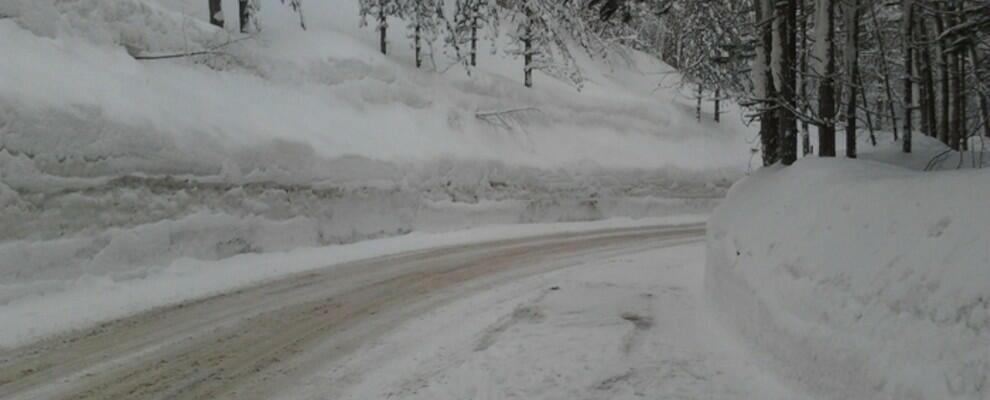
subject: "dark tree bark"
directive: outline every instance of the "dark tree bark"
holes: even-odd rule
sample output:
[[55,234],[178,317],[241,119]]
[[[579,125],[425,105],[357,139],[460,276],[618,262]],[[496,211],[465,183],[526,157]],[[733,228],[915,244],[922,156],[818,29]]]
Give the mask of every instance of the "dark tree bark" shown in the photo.
[[936,124],[934,114],[934,94],[933,75],[931,67],[932,61],[928,36],[926,19],[923,14],[916,15],[916,28],[915,35],[917,39],[916,44],[916,71],[918,72],[920,80],[919,87],[919,97],[920,107],[919,112],[921,119],[921,132],[927,136],[936,136],[935,128]]
[[720,116],[721,110],[720,112],[721,98],[720,100],[721,94],[721,88],[717,86],[715,91],[714,110],[714,116],[713,118],[714,122],[719,123],[720,121]]
[[[801,48],[799,96],[803,105],[802,109],[806,112],[810,111],[809,91],[808,86],[808,71],[809,45],[807,37],[808,25],[807,7],[803,1],[799,3],[799,11],[800,29],[798,33],[800,40]],[[812,147],[810,141],[810,127],[807,119],[803,119],[801,123],[802,145],[802,155],[807,157],[812,151]]]
[[[979,93],[979,103],[984,136],[990,138],[990,105],[986,93]],[[982,59],[976,46],[970,46],[970,58],[974,72],[974,74],[978,74],[979,64]]]
[[[940,77],[939,82],[940,94],[939,98],[940,108],[938,122],[938,139],[947,145],[951,142],[950,136],[951,124],[950,108],[951,88],[951,64],[946,43],[948,42],[943,36],[939,41],[939,71]],[[945,31],[945,21],[942,14],[945,10],[936,3],[937,11],[934,16],[936,31],[940,37]]]
[[696,108],[696,118],[697,122],[701,122],[702,118],[703,93],[703,87],[700,83],[697,86],[697,92],[696,99],[697,97]]
[[872,146],[877,146],[877,139],[875,133],[874,124],[872,120],[871,112],[869,110],[869,104],[866,96],[866,92],[861,73],[857,73],[857,82],[860,88],[859,92],[863,104],[861,108],[864,110],[864,114],[866,118],[867,127],[869,132]]
[[252,8],[249,0],[239,0],[239,13],[240,33],[248,33],[251,20],[252,16]]
[[851,0],[850,4],[847,10],[846,29],[847,36],[846,41],[846,68],[850,75],[847,93],[846,128],[846,155],[850,158],[857,158],[856,142],[857,118],[857,97],[859,78],[859,66],[858,62],[859,52],[859,24],[860,8],[859,0]]
[[779,22],[777,25],[780,43],[782,47],[780,66],[781,83],[779,93],[779,100],[782,106],[778,108],[780,123],[780,155],[783,165],[791,165],[797,160],[797,121],[794,112],[797,108],[796,97],[797,45],[796,47],[797,0],[779,0],[777,10]]
[[836,71],[834,42],[835,34],[835,2],[828,2],[828,9],[823,11],[828,14],[825,22],[829,25],[823,29],[827,29],[828,47],[825,51],[824,70],[819,82],[819,117],[822,122],[819,126],[819,157],[836,157],[835,118],[836,111],[835,76]]
[[533,55],[532,40],[534,11],[528,3],[525,7],[526,26],[525,33],[525,38],[523,39],[524,47],[524,85],[530,89],[533,85],[532,77],[533,65]]
[[914,30],[914,7],[913,0],[902,0],[903,24],[902,35],[903,33],[904,73],[903,77],[904,93],[904,122],[903,145],[903,152],[908,153],[912,153],[912,114],[914,106],[913,93],[913,73],[912,69],[913,63],[913,46],[912,33]]
[[949,55],[949,72],[950,76],[949,81],[950,91],[949,96],[951,104],[951,108],[949,116],[949,132],[948,143],[950,147],[955,150],[959,150],[961,145],[960,112],[960,98],[959,94],[962,88],[962,80],[959,74],[959,53],[954,51]]
[[968,150],[968,144],[969,132],[967,124],[968,117],[967,106],[967,82],[966,84],[967,69],[966,54],[965,49],[961,48],[956,51],[957,55],[959,69],[958,73],[959,77],[957,81],[958,85],[955,95],[957,107],[957,118],[956,116],[959,144],[957,149],[963,151]]
[[778,146],[779,136],[779,124],[776,113],[772,107],[772,100],[777,96],[771,67],[772,63],[773,32],[772,21],[772,15],[773,11],[770,0],[754,0],[756,16],[760,34],[760,46],[762,51],[764,70],[760,80],[763,85],[764,98],[761,99],[760,129],[761,145],[764,166],[774,165],[779,159]]
[[420,68],[422,64],[422,60],[421,33],[421,25],[418,21],[414,28],[414,38],[415,58],[415,62],[416,68]]
[[224,26],[224,22],[222,8],[222,0],[208,0],[209,13],[210,13],[209,17],[210,23],[218,27],[223,28]]
[[378,27],[380,35],[380,50],[382,54],[387,54],[387,18],[385,12],[385,6],[384,1],[380,1],[379,4]]
[[[960,139],[960,143],[959,150],[965,151],[969,149],[969,138],[970,134],[967,123],[968,119],[967,86],[967,52],[968,42],[963,42],[956,46],[955,51],[958,55],[959,81],[959,86],[956,93],[958,108],[958,128]],[[959,0],[956,6],[956,26],[964,26],[967,22],[965,0]]]
[[478,11],[477,7],[479,7],[477,2],[474,7],[471,25],[471,43],[470,60],[471,66],[477,66],[477,57],[478,27],[478,17],[477,15]]

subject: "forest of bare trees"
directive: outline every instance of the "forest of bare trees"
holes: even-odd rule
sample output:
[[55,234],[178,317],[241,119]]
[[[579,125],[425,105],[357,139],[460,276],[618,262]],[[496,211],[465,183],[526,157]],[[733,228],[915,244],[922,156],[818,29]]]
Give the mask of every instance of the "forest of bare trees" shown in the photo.
[[[912,152],[913,134],[935,137],[957,152],[969,150],[990,134],[988,92],[990,41],[990,0],[358,0],[362,23],[376,29],[381,53],[389,53],[388,32],[390,21],[401,20],[408,24],[417,68],[425,66],[424,41],[440,41],[447,53],[469,70],[479,64],[478,42],[484,38],[494,39],[502,32],[508,32],[510,47],[502,50],[521,59],[525,86],[532,87],[534,69],[568,80],[580,87],[582,76],[574,66],[573,51],[583,51],[596,58],[630,48],[655,55],[676,69],[683,78],[678,82],[697,97],[697,116],[700,121],[704,101],[714,103],[713,120],[719,121],[722,101],[731,98],[749,109],[749,119],[759,123],[764,165],[792,163],[801,155],[836,156],[837,141],[844,141],[847,157],[857,157],[857,138],[864,134],[876,146],[878,131],[889,132],[905,152]],[[244,33],[256,28],[256,0],[239,0],[239,25]],[[219,0],[209,0],[212,24],[224,26]],[[302,0],[288,0],[302,18]],[[817,133],[817,143],[812,143],[812,127]]]

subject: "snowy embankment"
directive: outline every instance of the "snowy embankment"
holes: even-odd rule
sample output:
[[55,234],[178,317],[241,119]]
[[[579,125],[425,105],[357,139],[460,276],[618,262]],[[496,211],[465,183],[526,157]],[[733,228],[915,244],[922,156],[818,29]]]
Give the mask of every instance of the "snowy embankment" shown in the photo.
[[[990,172],[983,170],[921,172],[874,161],[805,159],[788,168],[766,168],[737,183],[709,221],[706,289],[727,321],[783,374],[827,398],[940,399],[986,399],[990,388],[990,215],[985,201],[990,197]],[[867,156],[876,159],[899,160],[887,152]],[[919,166],[917,159],[901,158],[897,164]]]
[[[490,224],[599,220],[616,217],[644,218],[708,212],[731,183],[748,167],[749,132],[733,109],[720,124],[694,122],[691,100],[657,84],[674,80],[669,67],[642,53],[618,49],[606,59],[591,59],[575,51],[585,82],[580,91],[572,85],[537,72],[534,90],[521,86],[521,61],[505,54],[506,38],[482,41],[478,67],[469,74],[436,42],[425,69],[415,69],[404,23],[390,22],[390,55],[378,54],[375,30],[359,27],[357,0],[306,1],[307,32],[299,29],[296,17],[277,0],[262,0],[262,33],[248,37],[208,25],[205,0],[8,0],[0,6],[0,200],[0,308],[90,287],[87,282],[127,283],[152,279],[194,259],[204,272],[216,261],[247,253],[267,253],[361,241],[418,231],[439,232]],[[135,56],[158,56],[214,49],[214,54],[142,61]],[[224,0],[227,21],[235,21],[236,1]]]

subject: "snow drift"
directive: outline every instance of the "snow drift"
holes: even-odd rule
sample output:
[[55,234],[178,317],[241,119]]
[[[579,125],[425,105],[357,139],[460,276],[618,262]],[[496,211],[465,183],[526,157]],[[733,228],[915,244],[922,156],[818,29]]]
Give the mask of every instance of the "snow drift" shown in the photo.
[[805,159],[788,168],[766,168],[737,183],[709,221],[706,288],[726,320],[782,373],[827,398],[940,399],[986,399],[990,386],[990,212],[984,203],[990,196],[990,171],[971,170],[924,173],[874,161]]

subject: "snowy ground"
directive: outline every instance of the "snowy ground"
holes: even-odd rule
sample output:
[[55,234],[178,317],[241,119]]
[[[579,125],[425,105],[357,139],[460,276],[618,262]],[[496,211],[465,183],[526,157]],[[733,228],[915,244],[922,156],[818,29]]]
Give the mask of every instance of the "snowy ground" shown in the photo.
[[[0,397],[14,399],[177,398],[246,399],[368,399],[372,398],[473,399],[541,398],[546,399],[680,398],[695,399],[801,399],[750,358],[746,349],[713,318],[702,290],[704,225],[682,224],[595,229],[566,233],[559,224],[521,235],[514,227],[486,234],[504,239],[479,243],[455,238],[448,245],[313,269],[220,294],[159,308],[10,349],[0,349]],[[298,257],[270,258],[269,263],[300,265]],[[319,254],[308,255],[309,262],[320,260]]]
[[985,200],[990,197],[990,172],[985,169],[955,169],[957,165],[968,167],[982,156],[982,149],[963,155],[952,153],[930,173],[922,171],[931,159],[946,148],[930,138],[919,137],[916,154],[905,155],[889,140],[877,149],[860,143],[864,160],[808,158],[786,168],[774,167],[761,170],[737,183],[709,222],[706,283],[708,294],[728,325],[774,370],[820,398],[929,399],[987,399],[990,386],[990,248],[990,215]]
[[753,362],[742,346],[711,317],[702,286],[705,247],[696,243],[582,260],[565,269],[536,276],[507,285],[489,288],[414,320],[346,360],[303,381],[302,387],[279,398],[288,399],[479,399],[801,399]]

